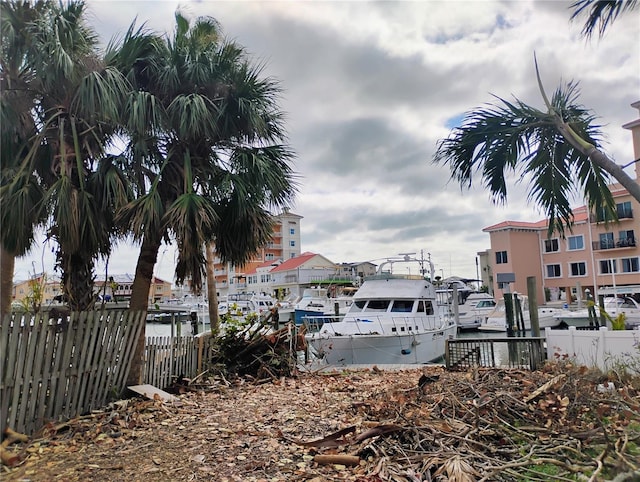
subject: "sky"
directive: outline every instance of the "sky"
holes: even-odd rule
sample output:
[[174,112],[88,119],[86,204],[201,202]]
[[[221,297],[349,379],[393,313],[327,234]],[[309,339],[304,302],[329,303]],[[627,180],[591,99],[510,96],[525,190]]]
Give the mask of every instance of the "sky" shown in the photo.
[[[231,1],[113,1],[87,0],[91,22],[104,42],[123,34],[134,19],[151,29],[172,35],[176,9],[189,17],[210,16],[219,20],[226,36],[244,46],[255,61],[263,66],[263,74],[279,80],[283,93],[279,106],[285,113],[289,144],[297,154],[293,166],[301,183],[292,210],[301,216],[301,250],[319,253],[336,263],[370,261],[378,264],[382,259],[406,252],[428,253],[443,276],[477,277],[476,253],[490,248],[489,235],[481,229],[506,220],[535,221],[545,218],[539,208],[527,202],[526,180],[517,175],[508,180],[508,204],[495,206],[477,178],[469,190],[450,180],[449,168],[431,163],[438,141],[446,137],[470,109],[496,102],[496,96],[509,100],[515,97],[538,108],[544,108],[535,77],[534,51],[548,94],[565,81],[580,81],[580,102],[598,117],[605,135],[604,151],[620,165],[633,160],[631,133],[620,126],[639,117],[630,104],[640,100],[640,9],[621,17],[612,24],[603,38],[584,39],[580,34],[583,22],[570,20],[569,1],[423,1],[419,2]],[[34,272],[53,272],[52,245],[41,243],[26,258],[16,260],[15,279],[24,279]],[[134,273],[138,248],[123,242],[106,263],[99,262],[97,275]],[[167,245],[160,252],[154,275],[173,281],[175,252]]]

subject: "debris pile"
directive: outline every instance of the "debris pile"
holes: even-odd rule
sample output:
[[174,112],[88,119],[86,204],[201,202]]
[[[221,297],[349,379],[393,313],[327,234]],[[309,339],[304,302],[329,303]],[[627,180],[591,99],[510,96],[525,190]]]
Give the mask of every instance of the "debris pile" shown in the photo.
[[287,377],[294,375],[297,361],[296,352],[305,350],[304,333],[299,331],[296,335],[293,327],[287,326],[275,331],[271,330],[265,323],[257,322],[232,325],[227,325],[224,331],[210,340],[213,345],[213,354],[209,360],[211,371],[224,377],[235,376],[249,376],[257,380],[274,380],[283,376]]
[[21,461],[12,468],[4,467],[4,480],[94,480],[109,481],[134,480],[138,482],[193,480],[280,482],[292,480],[368,482],[570,480],[601,481],[634,481],[640,478],[640,378],[604,374],[565,362],[548,363],[542,370],[476,369],[465,372],[450,372],[435,366],[399,371],[371,370],[305,373],[290,377],[269,378],[270,384],[250,377],[210,377],[182,387],[178,403],[135,399],[118,402],[103,410],[59,424],[51,424],[29,441],[13,443],[8,449]]

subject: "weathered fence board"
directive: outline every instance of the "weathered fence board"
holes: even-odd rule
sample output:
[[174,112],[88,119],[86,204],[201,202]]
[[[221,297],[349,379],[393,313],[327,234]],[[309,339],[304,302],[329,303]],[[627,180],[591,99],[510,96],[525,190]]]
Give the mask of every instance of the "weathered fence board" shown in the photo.
[[99,311],[93,312],[72,313],[68,319],[52,320],[47,314],[39,313],[35,315],[12,315],[5,317],[0,327],[0,351],[2,355],[2,378],[0,382],[0,423],[21,432],[30,433],[40,428],[48,421],[67,419],[106,405],[109,398],[122,392],[131,361],[132,348],[144,327],[144,313],[125,311]]
[[[126,387],[126,380],[137,340],[145,326],[144,312],[106,310],[93,312],[72,313],[68,319],[50,320],[48,313],[24,316],[15,314],[5,317],[0,327],[0,351],[3,355],[0,361],[0,425],[25,433],[32,433],[50,421],[65,420],[105,406],[110,399],[123,393]],[[211,342],[207,337],[178,336],[147,338],[145,349],[145,362],[143,383],[151,384],[161,389],[170,386],[178,376],[193,378],[206,368],[206,360],[210,358]]]

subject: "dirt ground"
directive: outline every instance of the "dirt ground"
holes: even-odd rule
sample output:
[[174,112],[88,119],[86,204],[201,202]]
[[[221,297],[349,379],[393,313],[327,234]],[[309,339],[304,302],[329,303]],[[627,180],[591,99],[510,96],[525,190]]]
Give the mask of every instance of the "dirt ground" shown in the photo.
[[306,374],[269,381],[212,379],[180,388],[177,403],[137,398],[116,402],[106,409],[62,423],[52,424],[27,442],[8,446],[15,458],[15,467],[2,466],[2,481],[116,481],[139,482],[174,481],[374,481],[585,480],[640,480],[640,381],[636,378],[620,380],[562,362],[538,371],[480,369],[467,372],[447,372],[439,366],[393,371],[377,369]]

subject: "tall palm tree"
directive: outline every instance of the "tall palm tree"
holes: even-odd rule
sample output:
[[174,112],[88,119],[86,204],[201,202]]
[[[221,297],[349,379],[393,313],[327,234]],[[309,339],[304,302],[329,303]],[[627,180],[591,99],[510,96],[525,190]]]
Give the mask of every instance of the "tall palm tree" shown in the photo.
[[460,127],[454,129],[449,138],[440,141],[433,162],[449,165],[452,179],[459,181],[460,187],[469,187],[477,175],[498,204],[507,200],[506,173],[512,172],[530,179],[528,198],[543,208],[549,219],[549,232],[562,232],[573,223],[570,199],[572,194],[583,194],[592,209],[604,209],[612,220],[616,218],[615,203],[608,187],[609,176],[618,180],[640,202],[640,186],[604,153],[599,148],[600,132],[593,115],[577,103],[579,93],[575,84],[570,83],[557,89],[550,101],[540,87],[547,106],[547,111],[538,110],[517,100],[511,102],[498,98],[500,105],[490,105],[473,110],[466,115]]
[[587,15],[582,31],[582,34],[587,38],[591,37],[597,28],[600,37],[602,37],[607,29],[617,18],[620,14],[629,12],[637,8],[640,4],[637,0],[576,0],[569,6],[573,11],[571,16],[571,20]]
[[[46,6],[42,4],[18,3],[12,4],[0,2],[1,31],[0,58],[0,130],[1,134],[0,155],[2,162],[0,173],[0,226],[2,226],[0,240],[0,319],[10,311],[12,296],[12,286],[15,258],[27,254],[34,241],[35,228],[44,222],[42,211],[43,192],[35,176],[28,176],[24,185],[14,185],[12,181],[19,169],[21,160],[27,155],[28,139],[34,135],[36,127],[31,111],[35,103],[35,99],[27,87],[31,76],[31,71],[28,64],[30,45],[26,31],[26,26],[32,23],[39,17],[46,14]],[[14,201],[11,206],[4,203],[10,197]],[[19,223],[15,223],[15,218],[21,219]]]
[[[113,221],[113,212],[130,200],[126,179],[120,167],[121,158],[105,155],[105,149],[117,132],[122,103],[131,86],[116,68],[103,65],[98,49],[96,33],[86,25],[85,2],[74,0],[66,4],[45,0],[35,3],[35,9],[43,13],[29,18],[21,25],[13,25],[13,34],[24,46],[23,68],[19,73],[22,84],[12,83],[14,87],[2,92],[8,102],[16,89],[24,89],[29,93],[31,104],[27,112],[32,117],[29,135],[19,139],[9,161],[14,170],[11,178],[2,187],[3,233],[11,226],[31,225],[46,218],[48,235],[58,243],[57,264],[61,270],[63,289],[73,310],[85,310],[94,303],[93,281],[95,260],[110,253],[113,240],[120,234]],[[10,208],[25,200],[25,192],[38,197],[36,214],[22,219],[21,213]],[[25,9],[26,1],[3,2],[5,12],[19,12]],[[3,141],[9,133],[3,129]],[[3,235],[3,243],[10,238]]]
[[[109,61],[124,72],[136,88],[127,108],[129,144],[128,155],[132,166],[141,166],[137,187],[139,197],[119,213],[119,221],[130,230],[141,245],[130,304],[131,309],[146,310],[156,257],[163,241],[174,241],[178,252],[175,275],[178,285],[189,279],[194,290],[199,291],[203,285],[206,263],[205,248],[213,241],[222,260],[242,265],[271,237],[272,218],[269,209],[288,205],[296,191],[293,173],[289,163],[293,155],[284,143],[282,115],[275,104],[280,90],[276,81],[261,77],[261,69],[251,64],[242,48],[222,38],[219,24],[212,18],[199,18],[193,23],[177,12],[175,35],[161,43],[153,34],[131,27],[120,44],[112,46]],[[144,340],[141,336],[129,379],[131,384],[140,380]]]

